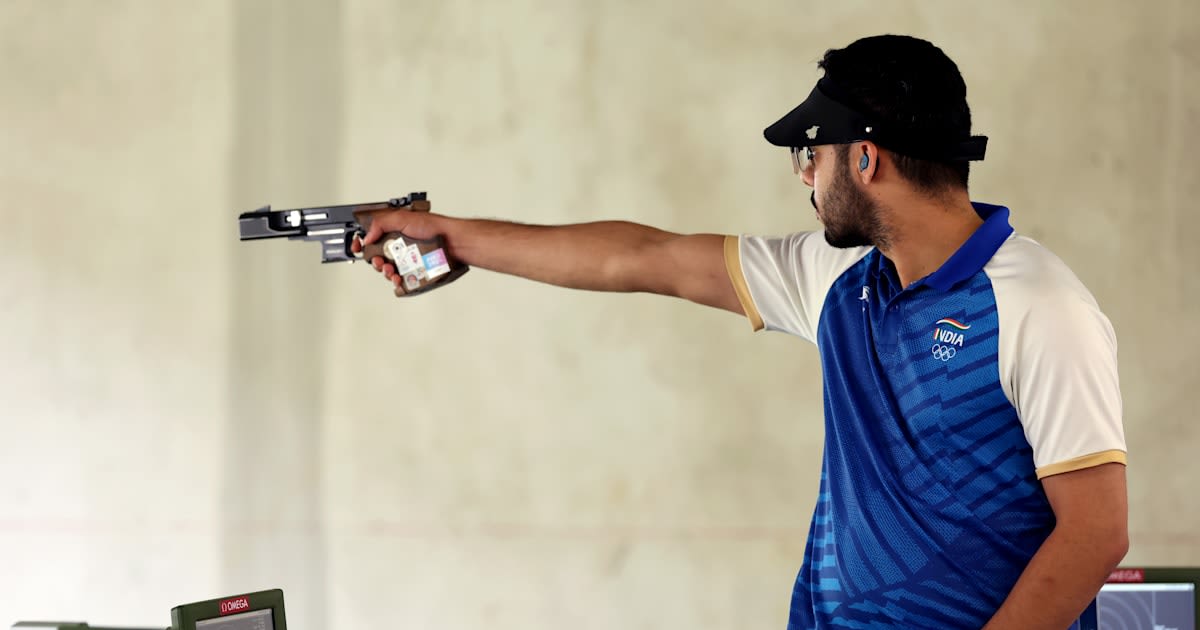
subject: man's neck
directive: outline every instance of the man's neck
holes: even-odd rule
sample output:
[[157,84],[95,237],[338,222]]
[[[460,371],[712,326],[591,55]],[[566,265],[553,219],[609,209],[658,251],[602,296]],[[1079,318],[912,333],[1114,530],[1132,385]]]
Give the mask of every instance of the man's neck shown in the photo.
[[894,265],[902,286],[906,287],[932,273],[942,266],[984,222],[970,203],[966,190],[953,192],[937,198],[909,194],[895,200],[884,210],[889,229],[889,242],[878,248]]

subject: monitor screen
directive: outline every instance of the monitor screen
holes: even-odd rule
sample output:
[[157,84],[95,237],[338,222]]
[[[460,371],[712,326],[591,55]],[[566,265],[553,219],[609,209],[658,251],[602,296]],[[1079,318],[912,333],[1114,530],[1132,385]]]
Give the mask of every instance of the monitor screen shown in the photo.
[[202,620],[198,620],[195,624],[196,630],[275,630],[273,617],[271,609],[267,609]]
[[1145,582],[1141,583],[1110,583],[1103,586],[1097,598],[1097,616],[1102,628],[1118,630],[1126,628],[1133,629],[1145,628],[1171,630],[1196,630],[1196,584],[1191,582]]
[[1200,630],[1200,567],[1120,567],[1112,573],[1097,595],[1095,602],[1096,617],[1099,627],[1105,630],[1141,629],[1164,630]]

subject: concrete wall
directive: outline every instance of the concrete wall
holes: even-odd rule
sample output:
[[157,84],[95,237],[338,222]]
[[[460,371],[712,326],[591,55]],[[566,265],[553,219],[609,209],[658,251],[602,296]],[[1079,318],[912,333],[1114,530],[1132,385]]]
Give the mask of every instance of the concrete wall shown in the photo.
[[320,266],[315,245],[237,242],[235,214],[268,203],[278,207],[377,200],[426,189],[439,212],[554,223],[621,217],[682,231],[779,232],[817,227],[785,153],[762,142],[760,129],[808,93],[822,51],[879,31],[931,37],[955,59],[966,76],[978,130],[993,137],[988,160],[973,173],[974,198],[1011,205],[1016,227],[1058,252],[1091,288],[1118,330],[1131,466],[1132,564],[1200,564],[1196,351],[1200,350],[1196,197],[1189,147],[1200,134],[1200,5],[1190,0],[984,3],[605,2],[293,1],[174,3],[19,0],[0,4],[0,210],[5,228],[0,281],[0,431],[0,625],[34,617],[164,626],[174,604],[250,589],[284,587],[291,628],[782,627],[815,493],[822,435],[819,367],[815,348],[782,336],[756,335],[737,317],[662,298],[575,293],[475,270],[452,289],[400,303],[368,266]]

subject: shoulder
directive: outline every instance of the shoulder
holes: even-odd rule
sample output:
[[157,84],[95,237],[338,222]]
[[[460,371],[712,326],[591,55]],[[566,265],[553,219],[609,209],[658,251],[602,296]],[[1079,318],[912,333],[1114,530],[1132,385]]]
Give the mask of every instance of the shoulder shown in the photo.
[[1029,237],[1013,233],[985,266],[984,271],[991,282],[998,303],[1003,301],[1020,310],[1037,310],[1061,307],[1068,304],[1099,308],[1093,295],[1067,263],[1046,247]]
[[776,236],[744,235],[727,238],[725,253],[727,270],[740,300],[756,330],[763,328],[789,332],[809,340],[814,340],[816,326],[826,294],[837,278],[870,253],[874,248],[836,248],[829,245],[822,231],[807,231]]
[[743,234],[735,238],[742,263],[771,262],[773,267],[787,269],[796,274],[818,272],[825,274],[842,272],[875,250],[871,247],[837,248],[828,244],[823,231],[803,231],[774,236]]
[[[1007,376],[1006,390],[1020,387],[1022,374],[1040,373],[1045,385],[1056,379],[1046,379],[1047,374],[1082,373],[1081,365],[1089,364],[1088,370],[1100,369],[1105,363],[1115,366],[1117,341],[1113,326],[1093,295],[1066,263],[1047,248],[1027,237],[1012,235],[985,268],[992,285],[999,326],[999,348],[1001,372]],[[1037,386],[1036,379],[1026,379],[1026,386]]]

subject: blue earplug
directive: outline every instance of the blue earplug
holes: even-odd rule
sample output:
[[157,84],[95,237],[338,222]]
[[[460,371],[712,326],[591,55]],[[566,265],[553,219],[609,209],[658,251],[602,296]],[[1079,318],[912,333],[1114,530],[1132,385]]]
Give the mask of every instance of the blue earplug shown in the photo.
[[863,155],[860,160],[859,167],[860,172],[864,171],[868,168],[869,164],[869,158],[867,155]]

